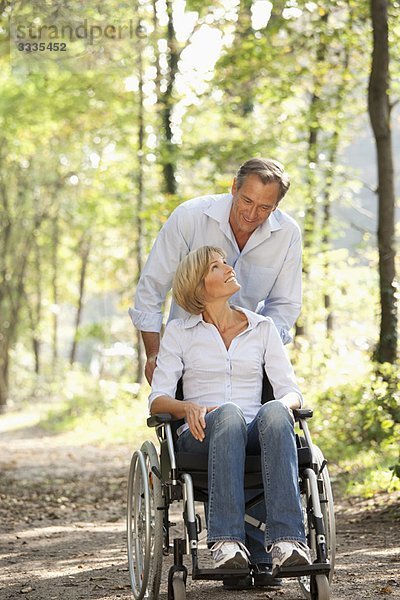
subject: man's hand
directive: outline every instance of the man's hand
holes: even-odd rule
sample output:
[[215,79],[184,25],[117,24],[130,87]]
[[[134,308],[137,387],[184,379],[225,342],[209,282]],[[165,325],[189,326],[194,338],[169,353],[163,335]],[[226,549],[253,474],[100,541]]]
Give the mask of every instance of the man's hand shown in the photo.
[[195,439],[201,442],[204,440],[205,436],[204,430],[206,427],[205,415],[213,410],[217,408],[217,406],[206,408],[190,402],[184,402],[185,410],[185,417],[187,422],[189,426],[190,431]]
[[156,366],[157,358],[157,354],[153,354],[155,355],[149,355],[147,358],[145,368],[145,376],[149,384],[151,385],[154,371]]

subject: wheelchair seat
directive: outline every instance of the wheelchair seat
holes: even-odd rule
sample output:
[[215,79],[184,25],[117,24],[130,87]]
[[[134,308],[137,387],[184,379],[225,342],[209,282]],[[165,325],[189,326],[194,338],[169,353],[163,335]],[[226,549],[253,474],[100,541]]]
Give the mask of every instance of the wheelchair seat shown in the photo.
[[[208,476],[208,456],[205,454],[200,454],[184,452],[175,452],[177,467],[180,472],[190,472],[193,480],[194,488],[206,488],[208,484],[207,480]],[[247,455],[245,462],[245,470],[244,485],[245,489],[263,489],[261,465],[261,455]],[[297,448],[299,469],[311,466],[312,458],[310,448],[300,446],[299,438],[297,436]]]
[[[170,423],[173,436],[176,465],[179,472],[190,472],[193,480],[194,489],[199,488],[203,489],[207,488],[208,466],[208,456],[203,453],[196,453],[180,452],[175,450],[176,440],[176,430],[183,424],[183,420],[178,420],[166,413],[152,416],[147,419],[147,423],[149,427],[156,427],[166,423]],[[261,455],[247,455],[245,463],[245,476],[244,483],[245,489],[262,489]],[[306,444],[305,440],[296,435],[298,461],[299,469],[301,469],[312,466],[312,456],[310,448]],[[293,411],[296,422],[302,419],[312,418],[313,412],[309,407],[304,409],[296,409]],[[165,455],[167,443],[164,446],[161,440],[161,465],[167,461],[167,469],[170,469],[170,465]]]

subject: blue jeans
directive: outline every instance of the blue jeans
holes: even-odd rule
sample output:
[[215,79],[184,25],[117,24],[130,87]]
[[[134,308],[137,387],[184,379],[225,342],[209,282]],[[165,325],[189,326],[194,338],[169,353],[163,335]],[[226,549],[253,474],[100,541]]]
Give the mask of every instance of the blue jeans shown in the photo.
[[[245,513],[244,470],[246,453],[252,455],[261,454],[261,460],[265,503],[261,512],[265,512],[265,520],[266,528],[263,543],[265,549],[276,541],[288,540],[305,542],[305,537],[299,491],[297,453],[292,417],[287,409],[281,402],[274,400],[263,405],[253,421],[247,426],[240,407],[232,403],[226,403],[206,415],[205,439],[201,442],[197,441],[188,430],[180,435],[177,442],[178,451],[208,454],[208,542],[212,543],[220,540],[246,542],[244,517]],[[254,548],[250,547],[252,562],[269,562],[260,543],[254,542]],[[248,512],[259,517],[261,509],[257,506]]]

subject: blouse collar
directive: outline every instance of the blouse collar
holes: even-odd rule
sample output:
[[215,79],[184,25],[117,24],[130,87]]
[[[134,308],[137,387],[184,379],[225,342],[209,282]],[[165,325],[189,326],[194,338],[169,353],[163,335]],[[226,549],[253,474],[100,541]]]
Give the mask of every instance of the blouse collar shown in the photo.
[[[266,320],[266,317],[258,314],[252,311],[246,309],[242,307],[238,307],[234,305],[230,305],[234,308],[244,313],[248,319],[249,325],[248,329],[252,329],[256,327],[259,323]],[[202,314],[197,315],[191,315],[187,317],[183,321],[183,325],[185,329],[193,328],[200,323],[206,323],[203,318]]]

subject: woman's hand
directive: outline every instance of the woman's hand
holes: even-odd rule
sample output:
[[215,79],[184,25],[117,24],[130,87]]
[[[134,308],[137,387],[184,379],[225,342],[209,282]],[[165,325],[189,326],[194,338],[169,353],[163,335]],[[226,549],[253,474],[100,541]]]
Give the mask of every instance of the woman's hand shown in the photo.
[[205,433],[204,431],[206,427],[205,415],[218,407],[216,406],[207,408],[196,404],[191,402],[184,402],[185,408],[185,418],[189,427],[190,431],[195,439],[201,442],[205,439]]
[[290,392],[278,400],[287,408],[287,409],[292,419],[294,425],[295,421],[294,414],[293,415],[293,410],[301,407],[301,404],[299,395],[295,392]]

